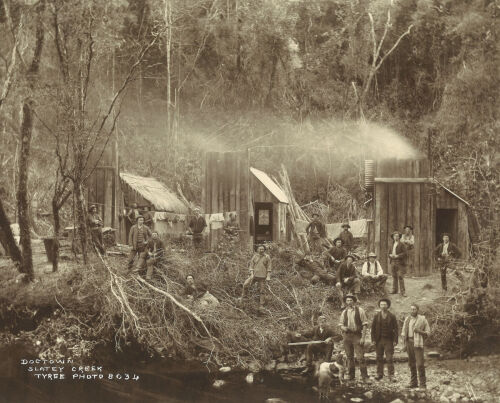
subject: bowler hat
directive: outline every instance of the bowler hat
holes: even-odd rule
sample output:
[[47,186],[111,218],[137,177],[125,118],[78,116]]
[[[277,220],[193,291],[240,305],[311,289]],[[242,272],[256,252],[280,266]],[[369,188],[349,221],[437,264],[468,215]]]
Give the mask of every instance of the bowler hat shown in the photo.
[[343,228],[348,227],[346,228],[351,228],[348,222],[343,222],[345,223],[342,223],[341,227]]
[[397,231],[393,231],[392,235],[391,233],[391,238],[393,239],[395,238],[393,238],[395,234],[398,234],[401,238],[401,234],[400,232],[396,230]]
[[355,295],[351,294],[346,294],[348,295],[344,295],[343,300],[345,304],[347,298],[352,298],[354,302],[357,302],[357,297]]
[[381,298],[378,302],[378,306],[380,306],[380,303],[384,301],[387,302],[389,309],[391,305],[391,301],[387,298]]
[[413,231],[413,229],[412,225],[406,225],[405,224],[404,229],[408,228]]
[[374,252],[370,252],[368,255],[368,257],[372,257],[376,258],[377,256]]
[[335,238],[333,241],[333,245],[335,245],[337,241],[341,241],[343,243],[342,239],[339,237]]

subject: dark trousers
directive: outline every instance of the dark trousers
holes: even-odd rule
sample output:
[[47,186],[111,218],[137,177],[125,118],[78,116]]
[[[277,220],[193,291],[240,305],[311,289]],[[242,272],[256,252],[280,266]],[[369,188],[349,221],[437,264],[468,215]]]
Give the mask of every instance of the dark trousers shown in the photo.
[[93,243],[97,250],[102,254],[106,253],[105,252],[103,244],[103,239],[102,232],[100,227],[95,227],[90,229],[91,237]]
[[393,260],[391,263],[391,268],[393,280],[392,292],[397,294],[398,290],[398,283],[401,294],[404,294],[405,292],[404,276],[406,273],[406,268],[403,262],[398,260]]
[[360,343],[361,336],[359,334],[351,333],[344,333],[343,338],[344,348],[347,359],[348,364],[349,374],[352,379],[355,377],[355,358],[358,360],[362,377],[364,378],[368,377],[366,365],[364,357],[364,346],[361,346]]
[[265,277],[259,277],[251,276],[244,281],[243,287],[242,298],[247,296],[248,292],[248,290],[256,281],[259,285],[259,295],[260,293],[259,304],[263,305],[265,301],[265,297],[266,279]]
[[408,360],[411,376],[410,382],[411,386],[417,386],[417,372],[418,374],[418,379],[421,387],[426,387],[426,378],[424,360],[424,351],[423,347],[414,347],[414,342],[411,338],[406,341],[407,352],[408,354]]
[[376,344],[376,350],[377,372],[377,376],[382,377],[384,372],[384,352],[386,359],[389,377],[394,375],[394,366],[393,362],[394,346],[392,338],[386,338],[382,337]]
[[441,281],[442,289],[446,291],[447,289],[447,270],[450,265],[451,262],[448,260],[442,260],[438,262],[441,277]]
[[307,346],[306,351],[306,361],[307,365],[311,365],[313,360],[315,356],[322,362],[326,361],[330,361],[334,346],[332,341],[331,343],[321,344],[311,344]]
[[131,269],[135,259],[137,255],[138,258],[137,264],[138,268],[139,268],[143,267],[145,263],[145,253],[143,248],[137,249],[138,250],[133,249],[130,251],[128,263],[128,268]]
[[192,239],[194,248],[198,249],[202,249],[203,245],[203,238],[202,234],[193,234]]

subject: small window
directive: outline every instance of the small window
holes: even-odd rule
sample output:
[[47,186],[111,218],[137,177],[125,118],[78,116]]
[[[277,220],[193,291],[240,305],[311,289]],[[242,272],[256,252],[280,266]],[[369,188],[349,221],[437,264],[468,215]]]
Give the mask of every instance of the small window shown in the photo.
[[270,223],[269,212],[269,210],[259,210],[258,221],[258,225],[262,226],[271,224]]

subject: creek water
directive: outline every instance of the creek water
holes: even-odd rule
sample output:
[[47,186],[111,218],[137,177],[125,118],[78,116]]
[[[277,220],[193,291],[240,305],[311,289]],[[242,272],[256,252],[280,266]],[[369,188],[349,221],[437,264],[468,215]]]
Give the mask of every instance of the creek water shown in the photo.
[[[136,357],[119,356],[102,358],[94,357],[95,365],[103,365],[102,372],[96,371],[87,374],[103,373],[105,379],[73,379],[73,375],[79,372],[72,369],[84,364],[76,362],[61,364],[22,364],[23,360],[29,360],[37,357],[26,346],[19,344],[0,347],[0,403],[47,402],[53,403],[82,402],[88,403],[115,402],[164,402],[168,403],[181,402],[233,402],[244,403],[265,402],[269,399],[280,399],[273,402],[318,402],[317,392],[312,389],[315,379],[296,376],[286,379],[277,374],[268,372],[255,374],[253,383],[249,384],[244,380],[248,372],[234,371],[222,374],[215,368],[210,370],[199,362],[193,362],[165,360],[149,362],[136,361]],[[334,383],[329,402],[369,401],[363,396],[364,390],[342,387]],[[64,367],[65,380],[37,379],[34,373],[50,373],[39,370],[44,366]],[[372,402],[390,402],[399,396],[373,392]],[[226,382],[219,390],[213,387],[214,380],[222,379]],[[123,380],[126,374],[139,376],[138,380]],[[122,379],[116,379],[116,374],[121,374]],[[109,380],[109,374],[113,374],[113,379]]]

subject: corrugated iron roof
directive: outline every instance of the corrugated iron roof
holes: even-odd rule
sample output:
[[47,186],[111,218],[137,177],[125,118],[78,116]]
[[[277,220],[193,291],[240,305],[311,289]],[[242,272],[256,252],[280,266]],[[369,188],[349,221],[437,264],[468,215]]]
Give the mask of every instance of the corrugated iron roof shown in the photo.
[[250,166],[250,171],[274,196],[280,203],[284,203],[288,204],[289,202],[287,197],[285,194],[273,180],[264,172]]
[[468,202],[459,196],[441,183],[435,179],[434,178],[434,182],[440,186],[446,191],[456,198],[463,202],[464,203],[468,206],[470,207],[470,206],[469,202]]
[[186,214],[188,213],[188,209],[182,201],[165,185],[154,178],[135,175],[129,173],[121,172],[120,174],[120,178],[133,189],[154,206],[156,211],[163,211]]

